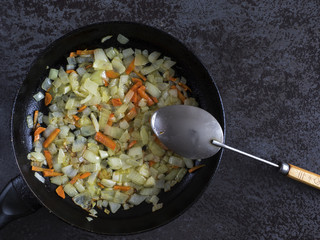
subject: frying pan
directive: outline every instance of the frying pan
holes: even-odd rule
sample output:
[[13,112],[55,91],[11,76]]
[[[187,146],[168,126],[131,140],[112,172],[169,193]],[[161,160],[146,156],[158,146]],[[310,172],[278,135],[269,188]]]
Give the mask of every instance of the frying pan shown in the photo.
[[[90,222],[86,219],[88,213],[74,204],[70,198],[62,199],[54,192],[55,187],[47,178],[45,184],[36,179],[30,167],[30,161],[25,157],[32,149],[32,130],[27,128],[26,117],[36,110],[47,113],[42,101],[37,103],[32,96],[41,90],[41,83],[48,74],[47,66],[58,68],[66,65],[66,58],[69,52],[81,49],[107,48],[111,46],[125,48],[129,47],[149,50],[149,52],[156,50],[171,58],[177,62],[175,68],[177,76],[183,76],[187,78],[188,84],[192,90],[192,94],[196,99],[201,107],[215,116],[225,132],[225,121],[223,105],[216,85],[205,68],[197,57],[178,40],[167,33],[146,25],[126,22],[105,22],[91,25],[72,31],[54,42],[41,54],[32,65],[28,74],[17,94],[12,112],[11,127],[12,142],[16,160],[21,175],[8,184],[0,196],[1,211],[0,220],[1,226],[14,219],[34,211],[37,207],[38,201],[49,210],[61,219],[72,225],[95,233],[116,235],[137,233],[155,228],[169,222],[184,212],[203,192],[217,169],[222,155],[222,151],[210,158],[201,161],[207,166],[192,174],[187,174],[182,181],[173,187],[171,191],[159,194],[160,200],[163,204],[163,208],[155,212],[151,211],[152,205],[144,203],[129,210],[120,210],[115,214],[107,214],[99,212],[99,217]],[[115,38],[120,33],[130,39],[129,43],[122,45]],[[102,44],[101,39],[109,34],[114,36]],[[34,195],[37,201],[33,200]]]

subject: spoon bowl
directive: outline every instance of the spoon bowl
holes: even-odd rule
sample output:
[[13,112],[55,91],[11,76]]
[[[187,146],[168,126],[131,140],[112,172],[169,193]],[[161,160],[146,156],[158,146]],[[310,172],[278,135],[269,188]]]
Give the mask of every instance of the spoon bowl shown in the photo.
[[173,105],[158,109],[152,116],[151,121],[151,126],[156,135],[163,144],[171,150],[184,157],[195,159],[202,159],[210,157],[216,154],[220,149],[220,147],[213,145],[211,141],[215,140],[219,142],[223,142],[223,131],[217,120],[209,113],[201,108],[184,105]]

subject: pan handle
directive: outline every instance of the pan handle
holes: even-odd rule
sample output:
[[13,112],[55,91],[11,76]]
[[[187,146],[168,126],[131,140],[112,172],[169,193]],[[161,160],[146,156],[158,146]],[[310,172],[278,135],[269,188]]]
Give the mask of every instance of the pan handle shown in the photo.
[[0,229],[13,220],[25,216],[34,212],[41,207],[41,204],[30,190],[24,181],[21,175],[20,175],[13,179],[12,179],[2,191],[0,195]]

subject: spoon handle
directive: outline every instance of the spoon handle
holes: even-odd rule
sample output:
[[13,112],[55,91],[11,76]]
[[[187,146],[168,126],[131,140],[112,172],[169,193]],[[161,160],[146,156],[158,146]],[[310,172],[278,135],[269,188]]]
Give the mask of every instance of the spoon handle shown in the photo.
[[298,167],[291,164],[283,163],[281,163],[280,168],[280,172],[290,178],[308,185],[318,189],[320,189],[320,175],[314,173]]

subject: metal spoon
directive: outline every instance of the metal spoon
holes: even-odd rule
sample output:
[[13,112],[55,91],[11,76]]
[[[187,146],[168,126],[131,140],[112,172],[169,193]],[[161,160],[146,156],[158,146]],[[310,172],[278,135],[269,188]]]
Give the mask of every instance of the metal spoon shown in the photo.
[[316,174],[287,163],[283,163],[277,164],[231,147],[223,143],[223,132],[221,127],[217,120],[209,113],[201,108],[184,105],[174,105],[161,108],[152,115],[151,120],[151,126],[156,135],[163,144],[171,150],[184,157],[195,159],[201,159],[210,157],[214,155],[222,148],[228,149],[259,161],[270,165],[279,169],[281,173],[296,180],[320,189],[320,176]]

